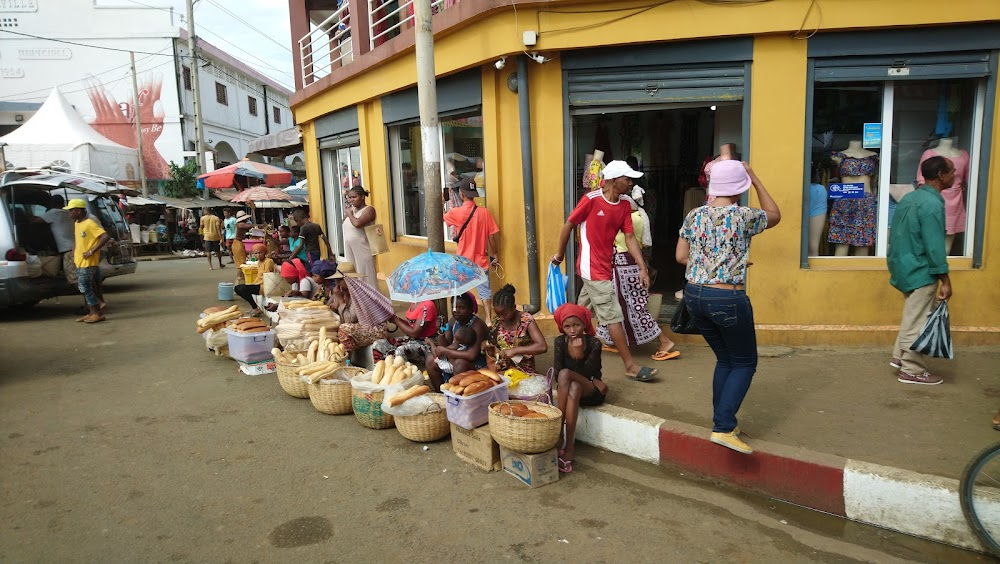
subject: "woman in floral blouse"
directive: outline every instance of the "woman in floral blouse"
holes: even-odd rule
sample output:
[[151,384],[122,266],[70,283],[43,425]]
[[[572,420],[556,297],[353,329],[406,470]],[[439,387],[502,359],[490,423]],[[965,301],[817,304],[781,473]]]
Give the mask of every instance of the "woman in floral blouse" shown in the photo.
[[495,314],[491,335],[488,355],[492,357],[495,349],[496,362],[495,367],[496,372],[502,372],[511,368],[517,368],[528,373],[536,373],[535,356],[547,352],[547,342],[531,314],[516,309],[515,288],[509,283],[494,294],[493,303]]
[[[757,349],[752,307],[745,290],[747,262],[751,238],[778,223],[781,216],[777,205],[749,166],[736,160],[718,161],[713,167],[708,190],[709,201],[706,205],[693,209],[684,220],[676,250],[676,261],[686,266],[687,285],[684,291],[684,301],[697,327],[717,356],[713,382],[714,425],[710,441],[745,454],[750,454],[754,451],[739,438],[736,414],[748,390],[757,365]],[[762,209],[747,207],[739,205],[740,196],[753,185]]]

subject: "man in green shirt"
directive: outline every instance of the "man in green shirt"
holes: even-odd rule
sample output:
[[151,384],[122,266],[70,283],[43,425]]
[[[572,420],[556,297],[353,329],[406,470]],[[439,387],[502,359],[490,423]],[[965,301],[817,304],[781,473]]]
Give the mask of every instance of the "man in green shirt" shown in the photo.
[[927,372],[923,354],[909,349],[921,330],[934,305],[935,299],[946,300],[952,296],[945,242],[945,224],[944,201],[940,191],[952,185],[955,175],[955,166],[946,157],[934,156],[921,163],[921,172],[927,183],[907,195],[898,203],[891,226],[887,259],[891,285],[903,293],[905,297],[902,319],[890,366],[900,369],[897,379],[900,383],[934,385],[944,382],[942,378]]

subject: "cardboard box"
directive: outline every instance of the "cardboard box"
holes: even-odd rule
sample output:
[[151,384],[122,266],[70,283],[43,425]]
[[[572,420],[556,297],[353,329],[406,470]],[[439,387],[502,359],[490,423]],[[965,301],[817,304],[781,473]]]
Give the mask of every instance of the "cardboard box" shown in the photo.
[[239,370],[247,375],[261,375],[276,372],[276,364],[274,360],[266,361],[250,363],[239,362]]
[[474,429],[468,430],[452,422],[451,431],[453,449],[457,455],[465,461],[478,467],[488,472],[501,470],[499,445],[493,439],[487,424]]
[[503,470],[512,475],[531,488],[537,488],[557,481],[559,477],[557,448],[552,449],[543,453],[535,454],[518,453],[502,447],[500,449]]

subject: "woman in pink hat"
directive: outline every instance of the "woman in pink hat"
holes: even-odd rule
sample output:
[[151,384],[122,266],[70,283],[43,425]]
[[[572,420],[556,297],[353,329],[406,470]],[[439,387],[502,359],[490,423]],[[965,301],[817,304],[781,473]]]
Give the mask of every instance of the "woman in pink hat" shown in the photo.
[[[676,261],[686,266],[686,284],[683,302],[699,330],[718,357],[713,380],[714,425],[710,441],[745,454],[751,454],[754,450],[740,439],[736,414],[748,390],[757,366],[757,349],[752,307],[745,290],[747,262],[751,237],[777,225],[781,217],[778,207],[748,164],[734,160],[722,160],[713,165],[708,190],[709,200],[706,205],[693,209],[684,220],[676,250]],[[753,185],[760,203],[760,209],[739,205],[740,196]]]

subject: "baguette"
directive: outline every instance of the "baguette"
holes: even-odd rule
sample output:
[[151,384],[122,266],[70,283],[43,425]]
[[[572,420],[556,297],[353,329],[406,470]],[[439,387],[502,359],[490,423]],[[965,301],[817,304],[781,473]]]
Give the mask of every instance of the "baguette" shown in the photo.
[[447,383],[445,383],[441,385],[440,389],[443,391],[450,391],[451,387],[451,384]]
[[521,416],[522,418],[531,419],[547,418],[547,416],[541,413],[531,410],[530,409],[527,413]]
[[502,383],[502,379],[496,372],[486,369],[480,369],[478,372],[488,377],[492,380],[497,383]]
[[380,382],[381,378],[385,371],[386,364],[384,360],[382,360],[377,362],[373,371],[370,382],[376,384]]
[[463,392],[463,396],[470,396],[484,391],[488,389],[493,387],[493,382],[487,378],[486,380],[473,383],[465,388]]
[[392,396],[389,400],[390,407],[395,407],[412,398],[428,393],[431,389],[425,385],[417,386],[406,391]]
[[456,375],[454,376],[448,380],[448,383],[452,385],[452,386],[456,386],[460,385],[461,380],[462,382],[463,376],[461,375]]
[[490,380],[488,376],[478,373],[472,374],[474,375],[467,376],[461,380],[459,385],[467,387],[475,383]]
[[206,316],[211,314],[216,313],[223,311],[224,311],[228,308],[226,308],[222,306],[214,306],[212,307],[207,308],[202,312],[206,314]]
[[465,389],[465,388],[461,386],[453,385],[449,391],[451,393],[455,395],[462,395]]
[[240,331],[244,333],[249,333],[266,332],[270,330],[267,326],[262,326],[264,327],[254,327],[244,330]]

